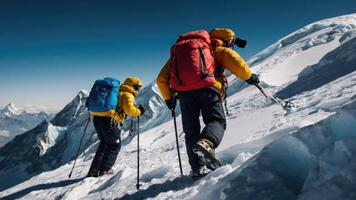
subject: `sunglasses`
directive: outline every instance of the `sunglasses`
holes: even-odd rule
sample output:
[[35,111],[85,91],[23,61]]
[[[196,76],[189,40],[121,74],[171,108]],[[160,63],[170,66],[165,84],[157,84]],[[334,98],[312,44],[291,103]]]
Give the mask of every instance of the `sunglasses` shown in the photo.
[[236,45],[238,47],[243,48],[247,45],[247,41],[243,39],[241,39],[237,37],[235,39],[234,37],[233,43],[232,41],[231,46]]
[[143,86],[141,85],[134,84],[136,85],[133,86],[136,91],[141,90],[139,89]]

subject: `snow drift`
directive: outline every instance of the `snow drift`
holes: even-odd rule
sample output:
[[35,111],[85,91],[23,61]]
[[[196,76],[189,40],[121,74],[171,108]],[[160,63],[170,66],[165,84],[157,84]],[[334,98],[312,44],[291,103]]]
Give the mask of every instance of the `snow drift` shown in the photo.
[[[355,179],[355,174],[350,171],[350,165],[354,165],[352,161],[356,158],[355,149],[350,141],[355,141],[356,135],[354,131],[356,127],[356,96],[354,96],[349,103],[338,110],[336,114],[320,122],[310,126],[305,127],[290,135],[286,135],[272,142],[265,147],[254,157],[249,161],[249,165],[230,174],[237,174],[233,180],[228,182],[222,192],[227,199],[296,199],[299,194],[303,193],[302,199],[353,199],[350,197],[355,197],[355,192],[348,188],[356,188]],[[323,188],[328,181],[330,190]],[[332,182],[333,179],[339,179],[344,180],[341,182]],[[335,193],[333,188],[338,188],[338,193]],[[346,169],[343,173],[339,171]],[[220,181],[224,182],[224,178]]]

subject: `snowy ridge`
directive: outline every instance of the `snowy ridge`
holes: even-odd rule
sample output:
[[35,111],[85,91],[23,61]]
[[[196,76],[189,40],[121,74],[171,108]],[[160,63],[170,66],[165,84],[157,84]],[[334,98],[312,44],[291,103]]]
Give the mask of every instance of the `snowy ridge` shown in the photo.
[[[351,14],[329,19],[322,20],[308,25],[300,29],[281,39],[253,57],[249,59],[248,64],[253,67],[253,72],[259,74],[263,82],[270,86],[283,86],[297,80],[299,73],[308,66],[311,65],[317,64],[321,58],[334,49],[341,45],[344,40],[352,37],[352,33],[356,28],[356,14]],[[244,88],[243,85],[239,79],[234,79],[230,84],[230,89],[229,94],[234,93]]]
[[[188,175],[189,169],[180,118],[177,116],[179,141],[185,177],[180,177],[175,143],[174,128],[168,109],[163,109],[164,103],[158,92],[154,82],[141,91],[139,102],[147,108],[148,114],[144,118],[140,135],[141,176],[140,177],[141,189],[136,191],[136,134],[123,133],[123,146],[116,162],[114,175],[97,178],[83,178],[88,170],[98,143],[91,122],[84,140],[83,147],[71,180],[67,176],[71,168],[73,155],[77,148],[87,117],[84,106],[86,95],[80,94],[48,123],[43,123],[34,129],[18,137],[0,150],[0,180],[13,176],[15,180],[12,185],[0,185],[0,198],[7,199],[186,199],[334,199],[355,199],[355,153],[354,142],[356,135],[349,130],[355,130],[356,112],[356,74],[354,66],[355,44],[355,24],[356,14],[352,14],[320,21],[307,26],[278,41],[277,50],[266,56],[266,52],[256,55],[261,58],[257,63],[253,59],[248,63],[255,63],[252,70],[260,76],[269,93],[284,91],[297,107],[293,112],[287,113],[278,105],[272,104],[263,97],[255,87],[249,87],[243,82],[230,77],[232,87],[230,88],[228,126],[223,140],[217,151],[217,155],[225,165],[195,183]],[[330,76],[326,73],[320,77],[321,84],[316,87],[305,86],[303,91],[296,91],[293,83],[314,82],[307,77],[316,77],[322,72],[342,64],[344,71],[337,76]],[[46,142],[42,157],[39,148],[32,149],[33,144],[40,144],[38,140],[43,135],[52,138]],[[65,127],[64,133],[58,133],[59,127]],[[9,152],[16,152],[15,156],[9,156]],[[127,122],[125,130],[129,127]]]
[[66,127],[56,127],[52,125],[49,123],[46,131],[42,134],[38,136],[37,140],[37,144],[36,146],[39,150],[40,151],[39,154],[40,157],[44,155],[47,151],[49,149],[55,145],[57,141],[61,140],[64,136],[66,129]]
[[354,52],[356,52],[356,37],[346,41],[340,46],[333,51],[325,55],[317,64],[313,65],[307,67],[299,73],[297,80],[283,89],[278,92],[277,95],[282,98],[288,98],[295,95],[308,90],[315,89],[329,82],[352,72],[356,70],[356,56]]
[[[308,25],[286,36],[254,56],[248,61],[248,65],[254,65],[261,61],[266,59],[273,55],[280,49],[289,45],[297,43],[300,39],[301,44],[303,45],[295,50],[305,50],[307,48],[329,42],[335,37],[333,37],[335,33],[341,34],[347,32],[347,31],[356,29],[356,14],[349,14],[351,15],[346,15],[328,19],[322,20]],[[320,31],[324,32],[321,36],[313,37],[308,37]],[[325,34],[325,29],[333,30]]]

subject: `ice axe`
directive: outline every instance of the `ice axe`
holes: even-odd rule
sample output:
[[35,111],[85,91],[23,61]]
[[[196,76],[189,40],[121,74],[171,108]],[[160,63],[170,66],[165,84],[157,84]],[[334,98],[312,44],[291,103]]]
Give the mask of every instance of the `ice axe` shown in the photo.
[[262,86],[258,84],[255,84],[255,85],[261,92],[266,98],[281,105],[284,110],[289,111],[293,108],[295,108],[295,105],[291,102],[289,101],[285,101],[277,97],[275,97],[265,91],[263,87],[262,89]]

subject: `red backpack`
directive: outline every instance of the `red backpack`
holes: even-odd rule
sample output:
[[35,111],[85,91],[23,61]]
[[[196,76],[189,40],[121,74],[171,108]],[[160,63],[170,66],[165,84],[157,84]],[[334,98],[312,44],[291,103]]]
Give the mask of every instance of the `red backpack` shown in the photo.
[[170,87],[178,91],[188,91],[198,89],[212,87],[215,81],[214,75],[215,69],[215,63],[211,44],[210,37],[208,32],[203,30],[198,30],[181,35],[175,44],[171,48],[171,60]]

